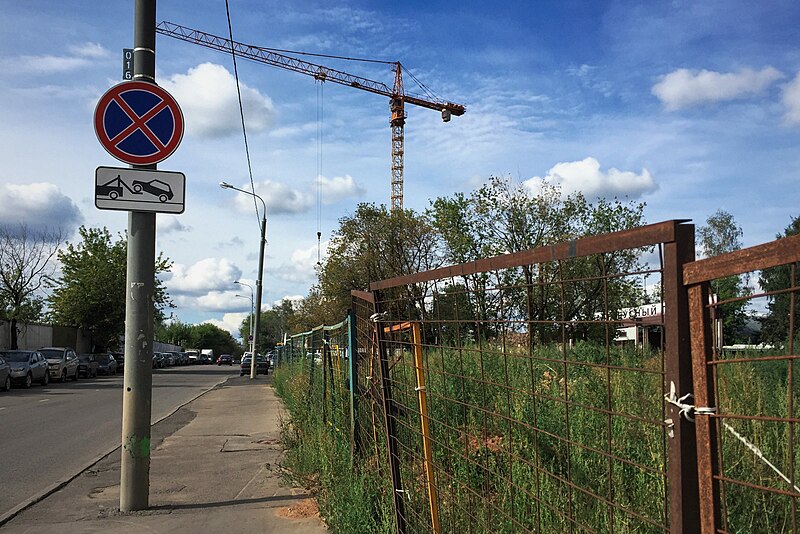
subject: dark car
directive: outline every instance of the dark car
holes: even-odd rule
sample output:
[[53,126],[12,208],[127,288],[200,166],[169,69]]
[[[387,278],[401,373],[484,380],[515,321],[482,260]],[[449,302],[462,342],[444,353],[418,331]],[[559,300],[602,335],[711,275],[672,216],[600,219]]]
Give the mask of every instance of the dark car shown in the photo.
[[11,386],[11,368],[9,364],[0,355],[0,390],[5,391],[10,390]]
[[220,365],[226,364],[232,366],[233,362],[233,358],[232,355],[228,354],[221,354],[218,359],[217,363],[218,367]]
[[98,374],[105,375],[116,375],[118,368],[118,364],[115,358],[112,354],[108,353],[104,353],[97,355],[98,370],[97,368]]
[[26,388],[30,387],[35,380],[45,386],[49,383],[48,363],[44,356],[38,351],[22,350],[5,350],[0,352],[0,355],[11,368],[10,377],[13,382],[21,383]]
[[89,378],[96,377],[98,374],[98,369],[99,367],[97,359],[97,355],[85,353],[78,356],[78,372],[81,376]]
[[38,349],[38,352],[42,354],[48,362],[50,378],[54,378],[62,382],[66,381],[71,375],[73,380],[77,381],[79,377],[78,368],[78,359],[73,349],[66,347],[47,347]]
[[[267,375],[269,368],[269,360],[263,355],[257,355],[256,362],[256,375],[261,374]],[[250,375],[251,371],[252,358],[249,354],[242,359],[241,364],[240,376]]]
[[155,179],[148,182],[138,180],[134,180],[132,184],[134,192],[139,193],[143,191],[143,190],[150,194],[158,197],[160,202],[164,203],[172,199],[174,195],[170,185],[158,179]]

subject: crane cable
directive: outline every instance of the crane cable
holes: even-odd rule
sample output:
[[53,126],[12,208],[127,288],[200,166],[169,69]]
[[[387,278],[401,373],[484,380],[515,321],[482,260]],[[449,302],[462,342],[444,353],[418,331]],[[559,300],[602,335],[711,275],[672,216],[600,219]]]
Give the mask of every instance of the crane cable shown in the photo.
[[[256,201],[254,181],[247,137],[240,86],[237,66],[236,55],[232,44],[231,49],[238,99],[244,142],[251,189],[253,194],[252,198],[257,218],[257,223],[260,227],[259,207]],[[227,20],[229,30],[230,42],[233,43],[232,27],[228,0],[225,0]],[[266,212],[264,215],[266,219]]]
[[322,153],[323,135],[324,113],[324,80],[319,80],[319,84],[317,88],[317,158],[316,193],[317,229],[317,268],[321,267],[321,231],[322,209]]

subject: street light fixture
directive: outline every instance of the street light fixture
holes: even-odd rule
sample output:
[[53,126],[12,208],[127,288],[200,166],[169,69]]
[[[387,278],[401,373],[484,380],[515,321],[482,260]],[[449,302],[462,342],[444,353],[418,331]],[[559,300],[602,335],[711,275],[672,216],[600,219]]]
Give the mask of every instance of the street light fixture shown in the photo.
[[259,326],[262,296],[262,281],[264,257],[264,252],[266,241],[266,206],[264,200],[256,193],[241,189],[224,182],[220,182],[220,187],[224,189],[232,189],[251,196],[261,201],[263,208],[263,215],[261,221],[261,231],[259,257],[258,278],[256,284],[256,309],[254,321],[253,344],[253,354],[251,360],[251,369],[250,378],[255,380],[256,376],[257,342],[258,338],[258,330]]

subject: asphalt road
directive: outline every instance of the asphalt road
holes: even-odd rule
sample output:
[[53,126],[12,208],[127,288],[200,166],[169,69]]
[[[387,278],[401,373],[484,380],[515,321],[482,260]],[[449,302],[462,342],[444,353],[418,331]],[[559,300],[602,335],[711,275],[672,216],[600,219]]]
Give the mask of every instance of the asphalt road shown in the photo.
[[[0,488],[0,517],[31,497],[39,495],[48,488],[81,472],[89,463],[121,443],[122,375],[51,384],[46,387],[35,385],[29,390],[17,388],[7,392],[0,392]],[[170,414],[178,407],[232,376],[238,376],[238,366],[199,365],[153,370],[152,422],[156,421]]]

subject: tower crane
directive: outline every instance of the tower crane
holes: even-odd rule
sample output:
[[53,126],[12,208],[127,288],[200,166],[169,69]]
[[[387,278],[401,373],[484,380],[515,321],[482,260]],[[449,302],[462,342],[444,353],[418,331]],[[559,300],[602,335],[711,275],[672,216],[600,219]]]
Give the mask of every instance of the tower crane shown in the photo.
[[403,210],[404,154],[404,127],[406,119],[405,105],[409,104],[441,112],[443,122],[449,122],[452,115],[461,116],[466,112],[465,106],[430,96],[426,98],[405,93],[403,81],[402,66],[400,62],[390,62],[395,74],[393,86],[389,87],[384,83],[305,61],[267,48],[244,44],[225,38],[165,21],[161,21],[156,28],[157,33],[223,52],[234,53],[247,59],[311,76],[321,82],[328,81],[388,97],[391,116],[390,123],[392,135],[391,194],[391,210]]

